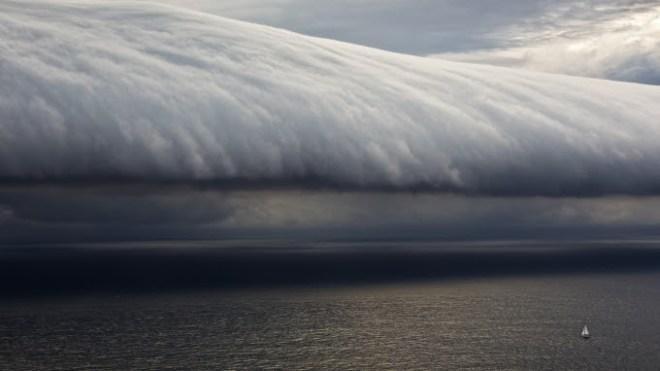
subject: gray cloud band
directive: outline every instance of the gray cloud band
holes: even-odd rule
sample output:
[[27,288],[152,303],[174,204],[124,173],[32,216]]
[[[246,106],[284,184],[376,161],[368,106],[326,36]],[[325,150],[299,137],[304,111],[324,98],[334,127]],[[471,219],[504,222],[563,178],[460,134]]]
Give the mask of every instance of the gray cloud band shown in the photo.
[[349,189],[436,190],[470,194],[541,195],[660,194],[660,120],[660,87],[654,87],[456,63],[390,53],[163,6],[106,2],[82,3],[2,1],[0,7],[0,176],[6,182],[118,182],[220,184],[269,188],[273,186]]

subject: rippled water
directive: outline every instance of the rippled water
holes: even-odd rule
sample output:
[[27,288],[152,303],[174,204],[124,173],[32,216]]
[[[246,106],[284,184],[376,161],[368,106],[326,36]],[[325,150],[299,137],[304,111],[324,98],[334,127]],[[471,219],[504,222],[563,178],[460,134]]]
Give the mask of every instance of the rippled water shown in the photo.
[[[207,370],[226,369],[429,369],[515,370],[588,369],[596,370],[657,369],[660,362],[660,274],[557,276],[444,281],[435,283],[265,290],[187,292],[152,295],[77,297],[4,302],[0,307],[0,369],[23,370],[39,369],[152,370],[181,369]],[[586,321],[594,336],[589,340],[580,339],[579,332]]]

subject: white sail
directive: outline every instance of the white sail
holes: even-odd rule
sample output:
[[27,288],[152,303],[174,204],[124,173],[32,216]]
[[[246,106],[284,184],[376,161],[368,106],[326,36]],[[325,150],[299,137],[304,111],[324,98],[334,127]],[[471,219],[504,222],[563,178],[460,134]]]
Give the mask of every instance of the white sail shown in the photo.
[[590,334],[587,326],[585,325],[582,330],[581,335],[584,338],[589,338],[590,336]]

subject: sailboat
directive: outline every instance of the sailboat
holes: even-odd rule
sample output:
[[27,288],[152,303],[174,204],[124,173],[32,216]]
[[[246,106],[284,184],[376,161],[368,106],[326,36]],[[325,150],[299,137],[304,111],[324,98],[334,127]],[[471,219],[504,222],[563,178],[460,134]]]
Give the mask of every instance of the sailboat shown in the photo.
[[587,325],[585,325],[582,330],[581,334],[582,338],[586,339],[590,338],[590,334]]

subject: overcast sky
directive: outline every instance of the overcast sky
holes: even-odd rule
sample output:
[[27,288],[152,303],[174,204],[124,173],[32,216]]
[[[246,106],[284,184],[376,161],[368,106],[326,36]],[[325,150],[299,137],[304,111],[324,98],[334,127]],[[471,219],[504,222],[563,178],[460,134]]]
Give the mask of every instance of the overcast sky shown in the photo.
[[318,1],[298,0],[192,0],[159,0],[162,2],[210,13],[291,30],[305,34],[330,38],[393,51],[421,55],[435,55],[439,58],[516,67],[535,70],[655,84],[660,84],[660,4],[657,0],[600,0],[596,1],[544,0],[469,1],[461,0],[391,0],[385,1],[363,0]]
[[646,1],[569,2],[565,1],[359,1],[355,2],[269,1],[169,1],[168,6],[138,1],[0,1],[0,242],[252,237],[260,234],[296,236],[368,234],[373,237],[392,235],[477,238],[546,236],[550,234],[649,236],[659,221],[660,160],[660,89],[658,85],[658,3]]

